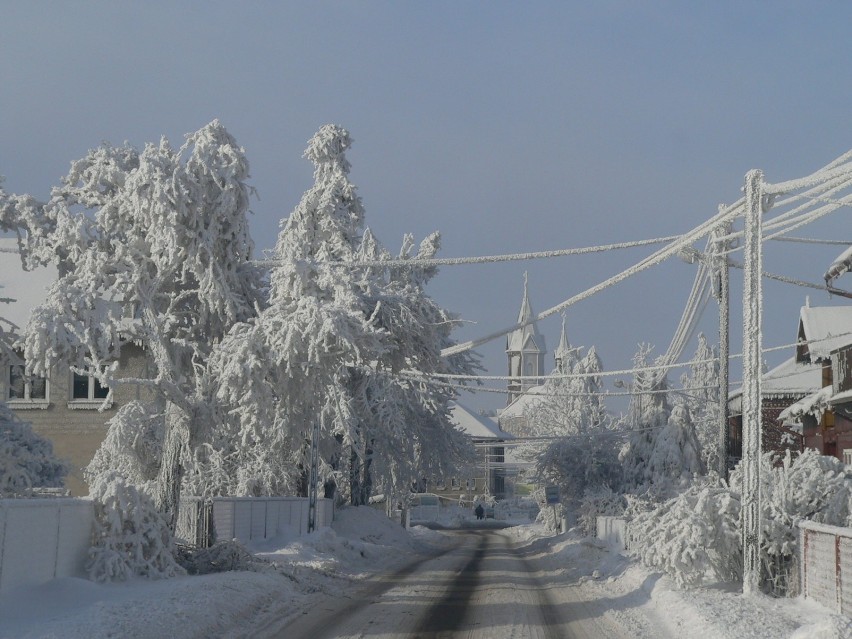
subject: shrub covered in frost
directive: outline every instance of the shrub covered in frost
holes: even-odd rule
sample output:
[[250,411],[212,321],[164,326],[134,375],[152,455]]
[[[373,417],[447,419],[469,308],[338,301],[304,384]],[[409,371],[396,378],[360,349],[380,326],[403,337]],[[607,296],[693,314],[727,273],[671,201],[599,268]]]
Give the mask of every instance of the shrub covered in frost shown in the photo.
[[[645,564],[666,572],[681,586],[701,585],[705,580],[735,581],[742,578],[742,554],[740,508],[743,471],[738,467],[732,474],[729,488],[717,480],[694,485],[675,498],[653,509],[635,514],[630,523],[631,549]],[[837,526],[851,525],[852,477],[837,458],[823,456],[811,449],[799,455],[767,453],[761,457],[762,584],[765,591],[775,595],[795,595],[797,581],[796,564],[799,548],[798,523],[804,519]],[[634,512],[643,510],[634,503],[630,506]]]
[[91,489],[95,504],[95,540],[90,552],[88,571],[91,578],[97,581],[124,580],[133,576],[143,576],[153,578],[173,577],[185,572],[176,562],[174,540],[167,521],[157,510],[152,499],[120,475],[114,473],[101,475]]
[[[771,453],[762,455],[760,473],[762,497],[762,555],[763,560],[761,580],[765,591],[777,595],[794,594],[797,583],[796,564],[799,548],[798,522],[808,520],[836,526],[850,526],[850,501],[852,497],[852,477],[839,459],[819,454],[816,450],[808,449],[794,458],[789,451],[783,456]],[[742,483],[741,470],[738,466],[731,478],[732,489],[740,491]]]
[[67,464],[56,459],[50,442],[33,432],[29,424],[18,419],[5,403],[0,402],[0,497],[12,497],[26,495],[32,488],[49,487],[61,487],[68,470]]
[[671,576],[680,586],[693,586],[703,584],[708,578],[718,581],[735,581],[742,576],[742,563],[739,527],[740,507],[739,495],[719,481],[694,484],[678,496],[650,511],[639,514],[630,523],[631,551],[647,565],[661,570]]
[[208,548],[195,549],[182,547],[178,555],[178,561],[188,574],[197,575],[230,571],[249,571],[260,572],[274,569],[271,563],[254,555],[236,540],[225,540],[216,543]]

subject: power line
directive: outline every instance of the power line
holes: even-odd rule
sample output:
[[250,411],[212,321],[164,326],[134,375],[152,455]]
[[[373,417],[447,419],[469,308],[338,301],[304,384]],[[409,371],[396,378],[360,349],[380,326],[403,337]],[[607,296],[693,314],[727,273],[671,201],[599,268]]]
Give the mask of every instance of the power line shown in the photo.
[[[337,267],[416,267],[421,268],[433,266],[465,265],[529,260],[587,254],[639,247],[669,242],[680,236],[668,236],[666,237],[578,248],[509,254],[448,258],[420,258],[341,261],[315,261],[311,263]],[[269,259],[265,260],[253,260],[254,264],[270,267],[283,263],[281,259]]]

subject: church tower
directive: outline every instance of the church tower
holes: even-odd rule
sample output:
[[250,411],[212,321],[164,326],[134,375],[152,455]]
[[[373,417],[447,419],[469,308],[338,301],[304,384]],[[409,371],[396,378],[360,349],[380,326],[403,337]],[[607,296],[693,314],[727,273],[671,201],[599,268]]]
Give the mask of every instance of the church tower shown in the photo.
[[562,374],[570,374],[573,370],[578,360],[577,356],[579,349],[571,346],[567,338],[566,321],[565,313],[562,314],[562,327],[560,341],[554,355],[556,371]]
[[542,379],[520,379],[524,377],[533,378],[544,378],[544,358],[546,349],[544,337],[539,333],[536,322],[532,321],[535,317],[529,300],[528,289],[528,276],[525,272],[523,298],[518,318],[518,323],[530,323],[510,333],[507,339],[507,346],[506,350],[508,361],[509,377],[518,379],[510,379],[508,383],[508,405],[513,402],[530,388],[541,383]]

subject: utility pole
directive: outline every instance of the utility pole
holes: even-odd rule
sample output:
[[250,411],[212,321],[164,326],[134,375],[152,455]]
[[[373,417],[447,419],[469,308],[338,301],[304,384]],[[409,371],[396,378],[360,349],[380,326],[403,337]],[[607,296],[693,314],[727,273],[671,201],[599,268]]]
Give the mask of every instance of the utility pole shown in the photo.
[[[714,231],[713,254],[714,283],[713,292],[719,305],[719,369],[718,373],[719,395],[719,415],[720,425],[718,445],[719,464],[718,471],[720,477],[728,480],[728,453],[730,445],[729,437],[728,414],[729,360],[730,353],[729,334],[730,317],[729,306],[729,269],[727,257],[727,250],[730,245],[730,241],[722,239],[731,232],[731,223],[727,222],[719,227]],[[720,204],[720,212],[726,207]]]
[[743,308],[743,380],[742,406],[743,428],[743,466],[744,470],[742,498],[743,550],[743,595],[752,595],[760,592],[761,514],[760,475],[760,462],[762,438],[761,392],[762,304],[762,229],[763,173],[758,170],[752,170],[745,176],[745,230]]

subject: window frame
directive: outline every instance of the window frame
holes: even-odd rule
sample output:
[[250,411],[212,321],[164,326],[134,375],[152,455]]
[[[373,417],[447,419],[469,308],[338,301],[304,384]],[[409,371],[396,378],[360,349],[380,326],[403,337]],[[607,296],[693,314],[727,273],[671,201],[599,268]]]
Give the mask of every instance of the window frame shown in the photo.
[[[74,395],[77,385],[77,377],[81,378],[85,375],[75,372],[72,368],[69,372],[69,385],[68,392],[69,396],[67,405],[69,409],[76,410],[82,409],[87,410],[97,410],[104,406],[109,409],[113,404],[112,400],[108,400],[110,389],[106,386],[100,385],[100,383],[93,374],[89,373],[85,376],[87,384],[87,397],[76,397]],[[96,390],[99,385],[107,393],[102,397],[96,397]]]
[[[6,361],[5,368],[5,374],[3,382],[5,401],[9,407],[15,410],[38,409],[46,409],[50,403],[50,383],[49,376],[33,376],[33,379],[44,379],[44,397],[32,398],[32,382],[26,378],[23,364],[17,364]],[[11,397],[12,389],[12,375],[15,368],[21,369],[20,375],[23,379],[24,397]]]

